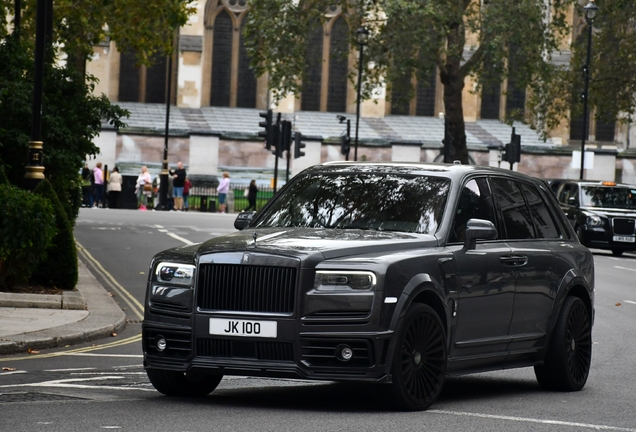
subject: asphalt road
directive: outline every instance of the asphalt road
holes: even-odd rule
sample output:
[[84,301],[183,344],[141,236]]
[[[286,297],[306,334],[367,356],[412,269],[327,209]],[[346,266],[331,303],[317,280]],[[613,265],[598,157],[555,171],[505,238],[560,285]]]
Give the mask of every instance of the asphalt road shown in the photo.
[[595,251],[596,271],[596,316],[592,368],[588,382],[583,391],[574,393],[547,392],[539,389],[531,369],[519,369],[468,376],[448,381],[440,400],[428,412],[400,413],[387,410],[384,394],[375,387],[327,383],[234,377],[225,378],[212,395],[203,399],[174,399],[161,396],[150,385],[141,366],[140,317],[149,260],[157,251],[234,231],[232,215],[189,213],[171,213],[87,209],[81,211],[75,230],[76,239],[82,248],[80,256],[125,311],[128,319],[127,329],[115,337],[86,345],[42,352],[37,356],[0,357],[0,367],[10,369],[0,371],[0,431],[93,431],[110,429],[132,431],[210,431],[214,430],[295,431],[299,430],[412,431],[572,431],[599,430],[636,432],[636,387],[631,380],[636,364],[636,253],[617,258],[606,252]]

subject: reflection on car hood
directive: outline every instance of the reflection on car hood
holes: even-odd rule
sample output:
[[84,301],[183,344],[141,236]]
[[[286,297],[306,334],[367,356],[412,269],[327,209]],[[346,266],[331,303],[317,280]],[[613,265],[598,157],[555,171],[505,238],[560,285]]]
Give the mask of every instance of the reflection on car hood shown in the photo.
[[294,256],[305,256],[320,253],[325,259],[341,257],[353,254],[378,253],[395,250],[401,250],[437,246],[438,242],[434,236],[422,234],[368,230],[348,230],[297,228],[266,228],[252,229],[246,228],[245,230],[232,234],[211,239],[200,245],[198,253],[203,254],[241,250],[268,252]]

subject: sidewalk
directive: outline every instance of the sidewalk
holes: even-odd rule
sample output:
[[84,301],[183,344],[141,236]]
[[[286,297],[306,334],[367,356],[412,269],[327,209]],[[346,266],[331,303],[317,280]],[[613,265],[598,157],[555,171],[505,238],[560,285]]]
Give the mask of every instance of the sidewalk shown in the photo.
[[14,354],[26,352],[30,349],[37,350],[71,345],[108,337],[114,332],[119,333],[125,328],[126,322],[124,313],[90,272],[83,263],[79,262],[79,277],[76,291],[57,295],[20,294],[0,293],[0,355]]

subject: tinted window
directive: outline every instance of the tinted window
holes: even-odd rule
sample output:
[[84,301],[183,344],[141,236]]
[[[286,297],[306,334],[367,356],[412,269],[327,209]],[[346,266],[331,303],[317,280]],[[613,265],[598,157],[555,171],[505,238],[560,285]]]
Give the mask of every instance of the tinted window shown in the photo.
[[446,201],[450,188],[450,180],[445,178],[374,173],[347,173],[317,174],[306,174],[292,183],[257,219],[254,226],[263,227],[297,227],[355,229],[365,229],[427,233],[435,233],[441,223]]
[[582,186],[583,205],[586,206],[625,209],[636,209],[636,188],[622,187],[588,186]]
[[578,185],[570,183],[564,185],[558,196],[558,201],[564,204],[569,204],[569,198],[574,197],[574,204],[578,204]]
[[522,189],[528,203],[538,238],[558,238],[559,234],[552,216],[545,202],[534,185],[522,184]]
[[499,178],[491,178],[491,183],[494,196],[502,215],[506,233],[502,238],[515,239],[526,239],[535,238],[533,225],[528,208],[525,202],[520,189],[516,182],[510,180]]
[[469,181],[463,186],[455,212],[455,217],[452,231],[449,238],[449,242],[463,242],[465,237],[465,231],[468,220],[474,218],[488,220],[496,224],[492,201],[490,193],[486,179],[482,178],[480,179],[473,179]]

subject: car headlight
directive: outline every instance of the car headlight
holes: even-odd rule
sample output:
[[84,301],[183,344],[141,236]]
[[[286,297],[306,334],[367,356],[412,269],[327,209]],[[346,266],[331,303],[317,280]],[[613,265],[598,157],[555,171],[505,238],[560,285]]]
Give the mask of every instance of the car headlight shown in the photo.
[[168,283],[176,285],[188,286],[192,286],[195,266],[193,265],[165,262],[161,262],[156,266],[155,273],[156,281],[159,282]]
[[602,218],[596,215],[587,215],[586,220],[586,224],[591,227],[595,227],[602,226],[603,224]]
[[314,289],[318,291],[368,291],[373,289],[376,284],[376,274],[366,271],[317,271],[315,276]]

